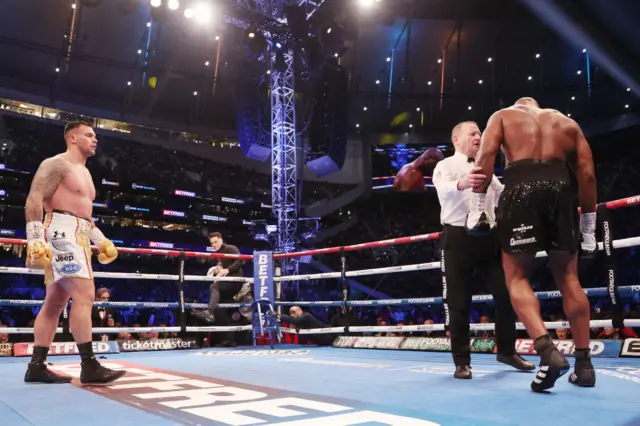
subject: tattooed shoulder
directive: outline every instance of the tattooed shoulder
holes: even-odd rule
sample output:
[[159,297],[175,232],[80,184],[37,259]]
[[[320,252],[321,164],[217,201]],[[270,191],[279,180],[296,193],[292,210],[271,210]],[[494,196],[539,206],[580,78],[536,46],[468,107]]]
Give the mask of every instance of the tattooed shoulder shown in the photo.
[[38,192],[42,194],[45,199],[49,198],[53,194],[60,183],[69,170],[70,169],[70,165],[68,161],[62,157],[58,156],[44,160],[41,164],[33,180],[31,188],[31,192]]

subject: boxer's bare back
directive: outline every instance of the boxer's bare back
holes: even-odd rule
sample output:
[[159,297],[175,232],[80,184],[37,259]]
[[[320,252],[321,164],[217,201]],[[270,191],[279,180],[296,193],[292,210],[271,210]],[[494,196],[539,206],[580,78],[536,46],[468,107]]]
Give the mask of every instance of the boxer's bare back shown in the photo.
[[[592,154],[588,144],[578,124],[574,121],[556,110],[539,108],[533,99],[529,102],[515,105],[498,111],[490,118],[483,136],[482,144],[478,158],[480,159],[483,151],[493,151],[491,146],[498,147],[501,143],[508,163],[524,159],[551,160],[555,159],[567,162],[575,172],[579,183],[579,196],[581,208],[586,212],[595,212],[596,196],[596,184],[594,177]],[[493,174],[493,167],[484,169],[485,173]],[[477,165],[481,165],[484,161],[477,161]],[[486,180],[490,182],[491,176]]]
[[90,127],[84,126],[76,130],[80,130],[80,146],[78,151],[66,152],[47,159],[42,162],[33,180],[25,212],[27,222],[34,220],[42,220],[42,210],[49,212],[56,210],[62,210],[91,221],[93,204],[96,192],[91,175],[85,164],[88,157],[94,155],[97,144],[96,135]]

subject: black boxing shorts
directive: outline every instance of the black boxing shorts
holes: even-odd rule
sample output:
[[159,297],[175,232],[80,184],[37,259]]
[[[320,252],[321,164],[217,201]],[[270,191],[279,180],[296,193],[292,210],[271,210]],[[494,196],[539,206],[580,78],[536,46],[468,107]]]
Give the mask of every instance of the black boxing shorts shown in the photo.
[[498,230],[501,248],[505,253],[512,254],[526,253],[533,254],[539,251],[560,251],[573,253],[577,252],[580,242],[578,206],[577,192],[572,184],[571,173],[565,162],[558,160],[541,160],[525,159],[510,163],[504,172],[504,188],[499,201],[497,214]]

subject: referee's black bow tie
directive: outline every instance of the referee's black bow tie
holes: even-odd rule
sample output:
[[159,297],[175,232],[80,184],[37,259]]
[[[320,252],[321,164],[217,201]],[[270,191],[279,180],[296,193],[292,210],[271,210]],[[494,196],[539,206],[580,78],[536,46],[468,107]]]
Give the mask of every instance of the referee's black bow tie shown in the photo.
[[473,163],[475,162],[475,158],[469,157],[467,160],[468,163]]

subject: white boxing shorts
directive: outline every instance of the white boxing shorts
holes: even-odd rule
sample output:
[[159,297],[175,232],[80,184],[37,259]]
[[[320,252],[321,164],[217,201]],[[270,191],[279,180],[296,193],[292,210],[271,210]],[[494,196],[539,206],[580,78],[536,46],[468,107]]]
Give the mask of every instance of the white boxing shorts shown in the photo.
[[65,278],[76,278],[93,279],[91,263],[91,249],[89,235],[91,228],[91,223],[87,220],[68,213],[55,211],[51,213],[47,213],[44,220],[45,238],[52,250],[53,260],[50,266],[45,269],[45,285],[55,283]]

